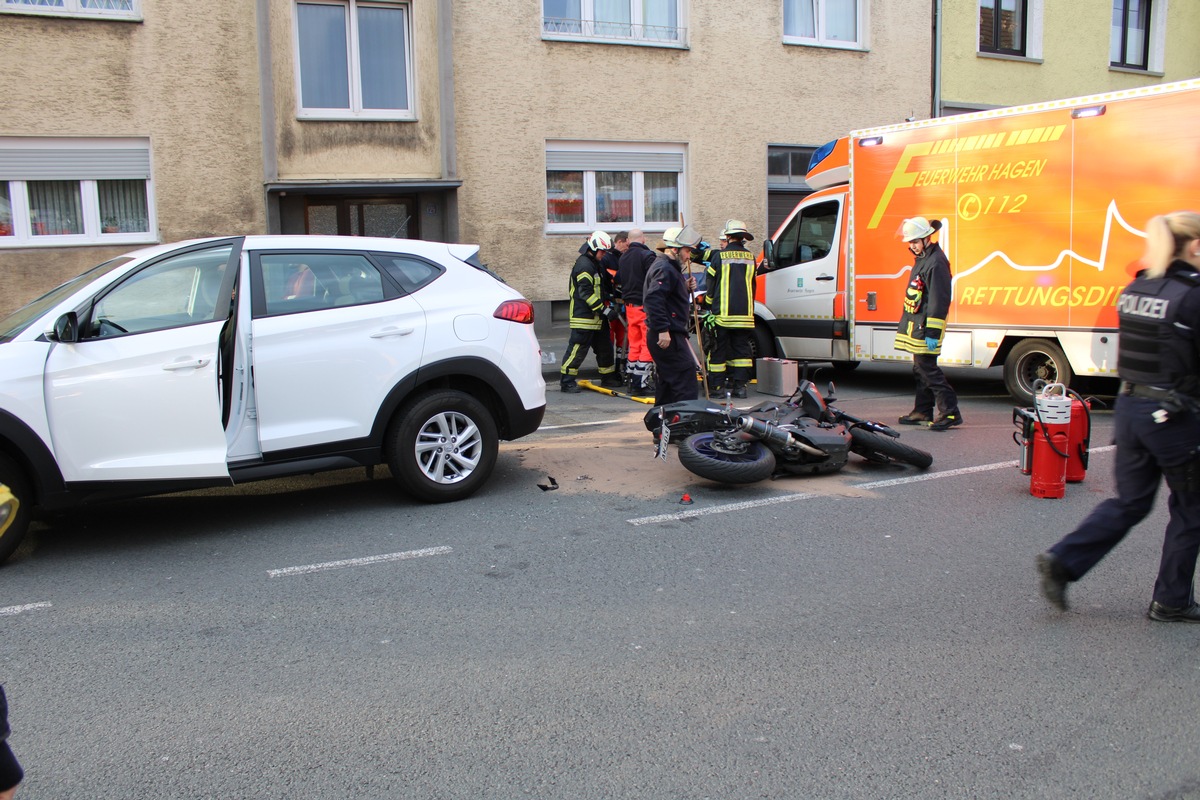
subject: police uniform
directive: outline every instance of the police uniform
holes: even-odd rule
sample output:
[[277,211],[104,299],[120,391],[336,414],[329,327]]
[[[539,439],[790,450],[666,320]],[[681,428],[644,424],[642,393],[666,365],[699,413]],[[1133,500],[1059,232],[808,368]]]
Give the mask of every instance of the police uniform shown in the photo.
[[703,302],[710,312],[714,326],[715,342],[707,356],[710,389],[720,391],[727,382],[737,396],[745,397],[745,384],[750,378],[753,351],[752,347],[754,323],[753,308],[755,270],[754,257],[744,242],[734,239],[723,249],[712,251],[706,274],[706,293]]
[[605,315],[601,266],[586,243],[580,249],[569,278],[569,319],[570,335],[564,360],[560,370],[563,390],[579,391],[575,388],[579,369],[590,350],[595,352],[599,372],[602,378],[602,385],[620,386],[621,382],[615,375],[614,349]]
[[1117,496],[1100,503],[1078,528],[1048,550],[1053,559],[1039,568],[1053,571],[1064,581],[1078,580],[1122,540],[1129,530],[1149,514],[1162,476],[1167,480],[1170,512],[1150,614],[1153,619],[1200,621],[1200,610],[1194,609],[1193,580],[1200,544],[1200,273],[1186,262],[1174,261],[1163,278],[1149,278],[1142,271],[1123,292],[1118,302],[1119,330],[1118,373],[1123,382],[1115,406]]

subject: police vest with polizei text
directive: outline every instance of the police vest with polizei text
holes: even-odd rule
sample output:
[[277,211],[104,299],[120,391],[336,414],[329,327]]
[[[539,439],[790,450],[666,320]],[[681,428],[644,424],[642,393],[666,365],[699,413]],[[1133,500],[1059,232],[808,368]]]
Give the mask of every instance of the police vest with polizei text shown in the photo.
[[1176,319],[1184,297],[1200,286],[1200,275],[1193,273],[1175,273],[1163,278],[1139,277],[1126,287],[1118,299],[1117,308],[1119,321],[1118,374],[1121,379],[1134,384],[1179,390],[1193,396],[1200,395],[1200,380],[1196,377],[1200,365],[1190,321]]

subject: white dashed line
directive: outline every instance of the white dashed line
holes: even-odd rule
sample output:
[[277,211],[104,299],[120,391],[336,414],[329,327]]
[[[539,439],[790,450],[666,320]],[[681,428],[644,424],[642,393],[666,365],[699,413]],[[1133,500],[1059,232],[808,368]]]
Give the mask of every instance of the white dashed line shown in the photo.
[[26,611],[52,607],[51,602],[39,602],[29,604],[4,607],[0,607],[0,616],[10,616],[22,613]]
[[548,426],[540,426],[537,431],[544,431],[593,426],[614,424],[623,421],[618,419],[608,420],[567,424]]
[[[823,496],[817,493],[800,493],[716,506],[638,518],[627,520],[628,524],[639,526],[695,518],[703,516],[726,513],[798,501]],[[1007,461],[990,464],[931,473],[925,473],[899,478],[850,485],[846,488],[859,489],[873,489],[960,476],[968,474],[1006,469],[1011,469],[1017,466],[1017,461]],[[1089,449],[1090,454],[1115,450],[1115,445]]]
[[429,556],[445,554],[452,552],[452,548],[447,545],[417,550],[358,558],[335,561],[309,565],[268,570],[268,576],[272,578],[306,574],[343,568],[406,560]]

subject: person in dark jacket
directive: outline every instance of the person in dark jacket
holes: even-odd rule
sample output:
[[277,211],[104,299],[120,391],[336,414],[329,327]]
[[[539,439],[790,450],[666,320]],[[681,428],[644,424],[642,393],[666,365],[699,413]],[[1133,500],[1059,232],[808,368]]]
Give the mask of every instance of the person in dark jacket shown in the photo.
[[601,261],[606,251],[612,248],[611,238],[604,231],[594,231],[581,247],[569,279],[569,326],[571,331],[566,354],[560,370],[560,390],[565,393],[578,393],[580,389],[577,383],[578,371],[590,349],[595,352],[602,387],[615,388],[623,385],[616,373],[614,362],[614,350],[607,323],[616,313],[615,309],[604,304]]
[[692,301],[691,292],[695,285],[694,278],[682,274],[690,262],[692,249],[700,240],[690,229],[674,227],[665,231],[660,251],[646,276],[643,294],[647,331],[647,346],[655,365],[656,375],[655,403],[659,405],[698,398],[696,377],[698,365],[689,337],[689,319]]
[[1200,607],[1195,600],[1193,585],[1200,546],[1200,213],[1178,212],[1151,219],[1147,226],[1145,267],[1123,291],[1117,302],[1119,328],[1117,370],[1122,382],[1115,406],[1116,472],[1117,496],[1101,502],[1077,528],[1036,558],[1042,593],[1057,609],[1067,610],[1066,585],[1083,577],[1150,513],[1163,477],[1169,490],[1169,521],[1165,531],[1159,570],[1147,616],[1153,621],[1200,623]]
[[630,377],[631,393],[637,396],[646,396],[651,392],[653,360],[647,346],[647,334],[643,295],[646,274],[656,258],[656,253],[647,247],[645,233],[639,229],[634,229],[629,232],[629,248],[620,256],[618,280],[621,287],[627,323],[628,339],[627,370]]
[[614,347],[616,372],[624,384],[627,367],[628,334],[622,289],[619,276],[619,259],[627,251],[629,236],[627,231],[618,231],[612,238],[612,247],[606,251],[601,260],[604,304],[615,308],[615,314],[608,319],[610,336]]
[[895,339],[895,348],[912,354],[917,389],[913,411],[899,419],[899,423],[912,425],[927,424],[933,430],[943,431],[963,423],[957,396],[937,363],[943,340],[952,297],[952,279],[949,262],[941,247],[930,238],[941,228],[941,222],[936,220],[931,224],[925,217],[915,217],[902,222],[901,237],[915,258],[904,300],[903,311]]
[[10,731],[8,723],[8,709],[6,697],[2,686],[0,686],[0,800],[10,800],[14,797],[16,788],[23,778],[24,773],[7,742]]
[[707,356],[709,389],[712,394],[719,395],[728,389],[732,397],[747,398],[746,385],[750,378],[753,365],[754,297],[755,264],[753,255],[744,242],[754,240],[742,220],[729,219],[720,239],[726,244],[711,253],[706,273],[704,304],[709,311],[706,321],[711,324],[715,341]]

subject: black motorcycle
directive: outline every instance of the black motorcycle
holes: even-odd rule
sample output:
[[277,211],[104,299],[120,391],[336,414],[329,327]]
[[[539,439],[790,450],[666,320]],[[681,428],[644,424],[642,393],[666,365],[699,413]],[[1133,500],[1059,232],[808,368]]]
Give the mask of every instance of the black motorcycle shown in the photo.
[[670,441],[677,442],[680,463],[695,475],[722,483],[740,484],[760,481],[780,471],[791,474],[820,474],[833,472],[844,466],[852,452],[874,463],[904,463],[924,469],[932,465],[932,454],[899,442],[899,433],[886,425],[856,417],[833,406],[834,389],[831,383],[825,397],[810,380],[803,378],[794,394],[782,403],[767,401],[746,409],[736,409],[731,403],[712,400],[685,401],[654,407],[645,414],[644,423],[653,434],[661,457]]

